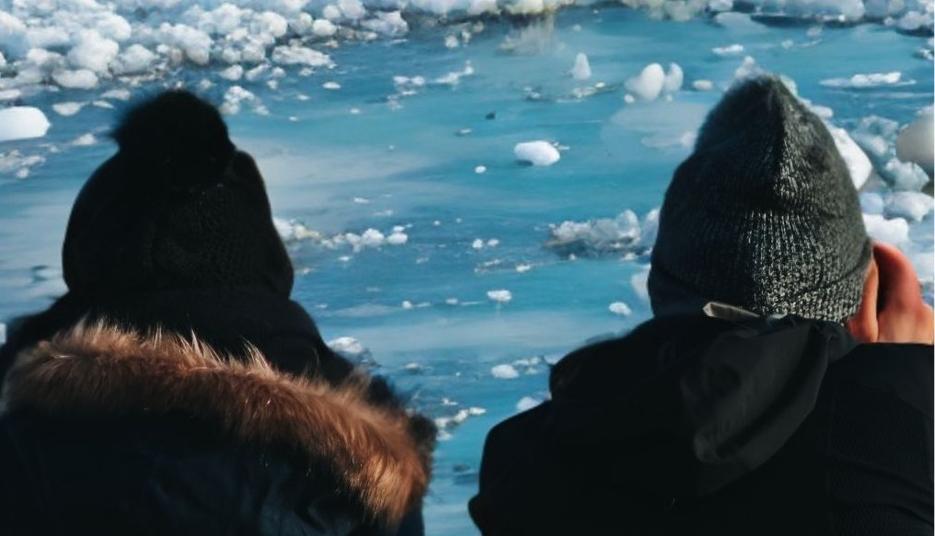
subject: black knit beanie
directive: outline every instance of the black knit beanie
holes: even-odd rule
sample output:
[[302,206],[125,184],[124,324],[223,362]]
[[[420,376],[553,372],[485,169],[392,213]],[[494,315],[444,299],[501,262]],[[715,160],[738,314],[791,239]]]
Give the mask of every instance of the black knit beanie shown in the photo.
[[200,288],[261,290],[288,297],[293,283],[292,267],[284,247],[272,223],[270,205],[261,176],[251,156],[234,148],[222,118],[214,107],[185,91],[168,91],[131,108],[113,133],[120,150],[93,174],[79,194],[71,213],[63,249],[64,278],[71,292],[90,296],[141,291]]
[[665,195],[648,283],[653,309],[657,315],[678,309],[679,301],[718,301],[738,306],[759,314],[792,314],[816,320],[841,321],[855,313],[861,301],[863,284],[872,249],[865,230],[857,195],[846,166],[825,126],[776,77],[761,77],[742,82],[727,93],[708,116],[700,132],[693,154],[679,166]]

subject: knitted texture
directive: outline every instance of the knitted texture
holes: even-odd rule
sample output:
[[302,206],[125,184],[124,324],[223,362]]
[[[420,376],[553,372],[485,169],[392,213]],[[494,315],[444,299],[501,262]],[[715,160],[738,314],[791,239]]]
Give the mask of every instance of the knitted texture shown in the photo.
[[692,154],[678,168],[667,191],[660,214],[659,233],[653,253],[649,285],[654,310],[665,309],[663,287],[680,286],[685,295],[732,304],[760,314],[793,314],[817,320],[841,321],[856,312],[861,299],[866,269],[871,255],[871,245],[865,231],[857,195],[846,166],[825,126],[775,77],[759,77],[739,84],[709,113]]
[[92,295],[133,291],[201,288],[262,290],[288,297],[293,281],[292,267],[284,247],[272,223],[271,211],[263,180],[251,156],[234,148],[221,116],[213,106],[184,91],[168,91],[131,108],[113,134],[120,150],[94,173],[80,192],[72,211],[63,248],[64,277],[70,291]]

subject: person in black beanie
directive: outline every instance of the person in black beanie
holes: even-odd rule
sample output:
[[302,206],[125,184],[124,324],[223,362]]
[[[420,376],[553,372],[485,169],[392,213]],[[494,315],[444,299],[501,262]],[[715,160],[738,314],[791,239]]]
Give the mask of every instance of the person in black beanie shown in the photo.
[[113,133],[120,150],[93,174],[79,194],[70,217],[63,248],[63,270],[68,292],[45,311],[13,322],[8,342],[0,350],[0,368],[4,377],[0,423],[0,529],[3,534],[246,534],[267,535],[422,534],[421,501],[428,483],[435,430],[430,420],[409,412],[383,379],[369,378],[326,346],[309,314],[290,298],[294,273],[284,246],[275,229],[263,180],[251,156],[235,148],[218,110],[190,93],[176,90],[163,93],[131,108]]
[[856,193],[845,165],[824,125],[775,77],[759,77],[737,84],[708,115],[691,156],[677,168],[663,202],[649,280],[649,293],[655,317],[623,337],[581,348],[564,357],[550,372],[551,399],[492,428],[485,443],[478,493],[468,504],[471,516],[484,535],[603,534],[666,535],[931,535],[933,531],[933,320],[910,261],[893,247],[871,243],[864,229]]

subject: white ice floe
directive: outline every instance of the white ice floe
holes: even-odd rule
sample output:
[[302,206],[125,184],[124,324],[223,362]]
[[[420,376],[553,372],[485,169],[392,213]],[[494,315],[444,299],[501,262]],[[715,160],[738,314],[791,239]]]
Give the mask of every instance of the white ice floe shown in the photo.
[[758,76],[764,72],[758,65],[752,56],[745,56],[741,63],[735,71],[734,74],[734,80],[742,80],[753,77]]
[[52,105],[53,110],[58,114],[62,116],[71,116],[77,114],[87,103],[73,102],[68,102],[57,103]]
[[495,302],[499,304],[507,303],[512,300],[512,295],[511,291],[504,289],[499,289],[497,290],[491,290],[486,293],[488,299]]
[[225,69],[221,70],[218,74],[220,77],[229,81],[237,81],[241,79],[244,74],[244,70],[242,66],[236,64],[230,66]]
[[933,137],[933,108],[929,106],[921,111],[917,119],[899,133],[895,144],[896,154],[899,159],[906,162],[912,162],[922,167],[930,176],[933,172],[933,162],[935,162],[935,155],[932,150],[935,146],[935,137]]
[[298,65],[312,67],[325,67],[333,65],[330,57],[326,54],[310,48],[294,44],[287,46],[278,46],[273,50],[271,58],[274,62],[284,65]]
[[881,194],[876,192],[860,192],[859,197],[861,211],[865,214],[869,214],[882,215],[885,207],[885,202]]
[[919,192],[895,192],[887,196],[884,208],[883,214],[888,218],[900,217],[913,222],[921,222],[933,209],[933,196]]
[[733,44],[721,47],[716,47],[712,49],[713,53],[719,56],[725,56],[738,55],[744,52],[744,47],[740,44]]
[[835,144],[846,164],[853,183],[856,189],[860,189],[873,172],[873,167],[867,155],[862,151],[860,147],[849,135],[844,129],[835,127],[829,124],[827,126],[833,138]]
[[652,63],[643,68],[639,75],[629,79],[625,82],[625,87],[629,93],[640,99],[649,101],[654,100],[662,93],[666,80],[666,75],[661,65],[657,63]]
[[487,171],[487,167],[483,165],[479,165],[474,168],[475,175],[476,174],[483,174]]
[[516,406],[516,410],[521,412],[529,410],[541,404],[543,401],[540,399],[528,396],[524,396],[517,402]]
[[328,341],[327,344],[334,352],[356,365],[375,365],[371,351],[366,347],[357,339],[353,337],[345,336]]
[[918,164],[911,162],[902,162],[896,158],[892,158],[880,169],[880,173],[890,184],[894,189],[908,191],[919,191],[930,179],[927,173]]
[[273,223],[281,239],[286,242],[311,239],[312,240],[321,240],[322,236],[319,232],[309,229],[303,224],[294,220],[287,220],[277,217],[273,217]]
[[322,88],[328,90],[340,90],[342,86],[337,82],[331,81],[329,81],[322,84]]
[[386,243],[390,245],[397,246],[405,244],[408,242],[408,235],[404,232],[400,230],[394,230],[391,234],[386,237]]
[[587,55],[583,53],[578,53],[576,56],[575,61],[570,73],[575,80],[580,81],[588,80],[592,75],[590,64]]
[[900,217],[888,219],[882,215],[870,214],[864,214],[863,218],[867,233],[872,239],[898,246],[906,243],[909,239],[909,224],[905,219]]
[[495,366],[491,368],[491,375],[498,379],[514,379],[519,377],[519,373],[512,364],[501,364]]
[[704,79],[698,79],[700,80],[695,80],[692,84],[693,89],[697,91],[710,91],[714,89],[714,85],[712,81]]
[[664,79],[663,88],[663,93],[669,94],[674,93],[680,90],[683,84],[684,78],[684,74],[682,68],[676,63],[670,63]]
[[16,106],[0,109],[0,142],[43,137],[50,127],[50,123],[43,112],[36,107]]
[[535,166],[550,166],[560,160],[560,153],[553,144],[543,140],[532,141],[519,143],[514,147],[514,154],[517,160],[531,164]]
[[85,133],[77,138],[71,142],[71,145],[76,146],[88,146],[93,145],[97,143],[97,139],[93,133]]
[[631,288],[642,301],[649,303],[648,280],[650,269],[649,265],[642,270],[632,275],[630,279]]
[[910,81],[902,81],[902,72],[896,71],[885,73],[856,74],[848,78],[835,78],[822,80],[820,84],[827,87],[840,88],[852,88],[857,89],[884,86],[903,85],[913,83]]
[[18,150],[13,150],[5,153],[0,152],[0,175],[11,175],[19,179],[24,179],[28,177],[33,167],[43,164],[46,159],[40,155],[24,155]]
[[565,221],[560,224],[550,226],[550,237],[545,246],[563,256],[573,255],[586,257],[610,254],[637,255],[646,255],[654,243],[658,226],[658,208],[646,213],[642,220],[631,210],[626,210],[614,218],[602,218],[581,222]]
[[438,84],[454,86],[460,83],[461,78],[474,75],[475,71],[473,66],[470,61],[466,61],[464,67],[459,71],[450,72],[433,80],[433,83]]
[[623,316],[628,316],[632,314],[632,310],[626,303],[617,301],[612,303],[608,306],[608,310],[612,313],[616,315]]
[[74,70],[60,69],[52,72],[52,79],[60,86],[64,88],[75,89],[94,89],[98,84],[99,78],[94,72],[88,69],[78,69]]

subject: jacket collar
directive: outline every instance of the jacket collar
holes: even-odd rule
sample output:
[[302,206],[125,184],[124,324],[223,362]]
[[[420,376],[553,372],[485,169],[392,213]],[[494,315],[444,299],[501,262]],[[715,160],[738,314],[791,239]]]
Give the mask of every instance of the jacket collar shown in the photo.
[[305,455],[309,463],[328,467],[347,491],[374,517],[394,524],[423,497],[430,476],[427,449],[420,449],[411,435],[412,418],[402,411],[376,407],[366,402],[367,379],[356,374],[339,386],[276,371],[255,348],[240,360],[221,355],[197,340],[158,330],[145,335],[102,322],[79,325],[22,351],[4,381],[1,409],[5,412],[28,407],[50,415],[80,417],[151,415],[185,412],[217,426],[218,432],[253,444],[290,447]]

